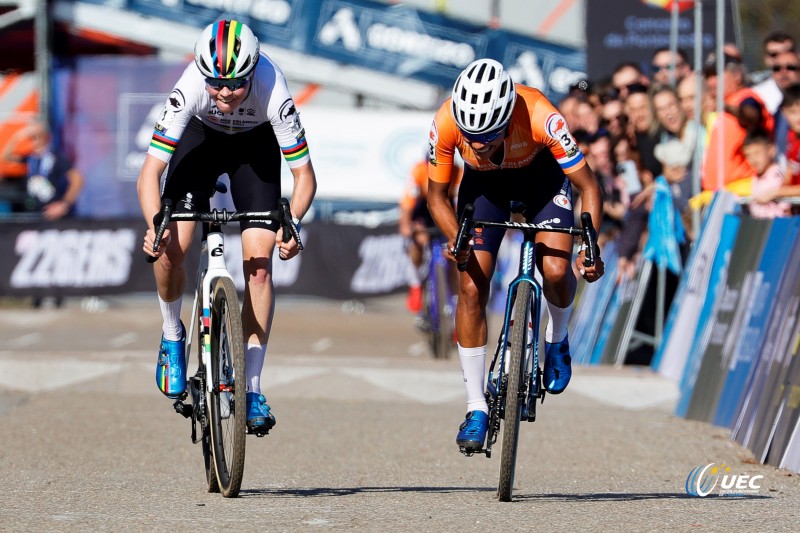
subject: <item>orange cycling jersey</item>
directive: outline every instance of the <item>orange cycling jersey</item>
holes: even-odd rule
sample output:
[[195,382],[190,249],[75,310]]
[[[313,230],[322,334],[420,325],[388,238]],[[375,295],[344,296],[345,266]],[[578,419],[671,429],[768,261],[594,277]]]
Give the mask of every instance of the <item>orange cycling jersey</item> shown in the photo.
[[450,181],[455,149],[459,151],[466,165],[475,170],[482,171],[519,168],[528,165],[542,149],[548,147],[566,175],[583,168],[586,163],[577,143],[569,131],[565,120],[557,110],[539,90],[516,83],[517,96],[504,145],[504,156],[499,165],[491,161],[477,158],[474,152],[463,136],[452,115],[450,98],[442,105],[434,118],[429,135],[428,174],[431,180],[446,183]]
[[[423,159],[412,167],[410,178],[403,196],[400,202],[400,206],[407,209],[413,209],[417,202],[421,199],[427,198],[428,180],[428,168],[427,161]],[[450,195],[454,198],[462,176],[462,169],[457,165],[452,165],[452,173],[450,190]]]

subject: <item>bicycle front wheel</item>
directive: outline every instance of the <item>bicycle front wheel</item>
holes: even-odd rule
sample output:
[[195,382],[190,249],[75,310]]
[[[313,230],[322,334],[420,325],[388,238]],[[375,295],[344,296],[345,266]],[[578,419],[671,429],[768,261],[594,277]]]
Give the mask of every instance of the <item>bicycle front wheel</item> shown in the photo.
[[214,282],[211,316],[211,365],[209,378],[212,385],[208,400],[210,407],[211,441],[219,489],[224,497],[236,497],[241,487],[244,466],[246,429],[246,380],[243,335],[238,294],[232,281],[228,278],[220,278]]
[[511,501],[515,471],[521,410],[524,399],[524,368],[527,324],[530,319],[529,315],[531,294],[531,286],[526,283],[520,283],[516,291],[513,313],[513,322],[509,335],[511,347],[506,355],[509,359],[505,397],[505,405],[503,429],[502,433],[503,437],[498,495],[498,500],[506,502]]

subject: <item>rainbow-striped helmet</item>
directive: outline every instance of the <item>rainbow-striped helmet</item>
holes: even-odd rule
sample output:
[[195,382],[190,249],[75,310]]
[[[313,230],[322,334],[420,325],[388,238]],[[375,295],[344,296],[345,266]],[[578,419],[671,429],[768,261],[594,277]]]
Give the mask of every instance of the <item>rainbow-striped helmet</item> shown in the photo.
[[248,26],[235,20],[221,20],[211,24],[205,28],[195,45],[195,63],[203,75],[208,78],[242,78],[247,76],[254,70],[259,58],[259,41]]

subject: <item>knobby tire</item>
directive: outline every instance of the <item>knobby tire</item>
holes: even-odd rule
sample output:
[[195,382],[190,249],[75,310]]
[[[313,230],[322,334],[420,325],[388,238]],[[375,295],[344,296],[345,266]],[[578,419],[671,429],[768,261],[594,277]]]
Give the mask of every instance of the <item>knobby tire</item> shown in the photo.
[[[211,366],[209,377],[212,384],[212,392],[209,396],[211,419],[211,439],[215,465],[220,491],[224,497],[237,497],[240,490],[243,476],[245,453],[246,425],[246,382],[244,348],[239,299],[234,283],[229,278],[221,278],[215,281],[212,293],[211,342]],[[225,418],[223,393],[229,396],[228,406],[229,417]],[[233,388],[233,392],[220,392],[221,383]]]
[[512,496],[518,441],[521,408],[525,397],[520,393],[524,380],[524,370],[523,365],[526,346],[526,334],[529,315],[531,292],[531,286],[526,283],[520,283],[517,288],[513,311],[514,320],[509,335],[511,345],[508,355],[509,359],[503,428],[502,432],[503,438],[501,457],[500,476],[497,496],[499,501],[511,502]]
[[442,359],[449,358],[453,346],[454,324],[454,311],[451,301],[449,288],[448,271],[448,266],[443,264],[436,264],[434,276],[437,276],[437,295],[436,299],[437,303],[435,311],[438,317],[438,326],[434,343],[434,353],[436,358]]
[[[213,451],[211,443],[210,414],[208,400],[208,396],[202,402],[194,402],[194,405],[203,406],[203,412],[196,415],[196,423],[200,424],[201,438],[201,444],[204,460],[207,487],[209,493],[219,493],[220,489],[214,464]],[[197,302],[196,328],[197,334],[197,352],[199,371],[206,376],[205,379],[209,379],[209,376],[203,367],[203,361],[202,356],[205,339],[205,331],[203,323],[203,313],[202,302]],[[198,391],[193,391],[193,394],[198,393],[202,396],[205,395],[205,388]],[[202,280],[198,283],[198,287],[202,285]],[[205,381],[202,385],[205,387]]]

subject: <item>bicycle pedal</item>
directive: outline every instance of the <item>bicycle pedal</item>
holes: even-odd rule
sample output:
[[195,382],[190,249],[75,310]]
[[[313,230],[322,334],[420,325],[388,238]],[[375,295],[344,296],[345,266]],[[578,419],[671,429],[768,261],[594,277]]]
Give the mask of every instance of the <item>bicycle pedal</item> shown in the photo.
[[260,438],[265,436],[269,434],[269,432],[270,428],[248,428],[246,433],[253,435]]
[[193,411],[193,405],[184,403],[180,400],[176,400],[173,404],[173,408],[177,413],[181,415],[185,418],[191,418]]
[[[480,449],[475,449],[469,448],[469,449],[463,446],[459,446],[459,451],[464,455],[467,457],[471,457],[475,454],[487,453],[487,452],[488,451],[482,448]],[[487,458],[489,455],[487,454]]]
[[266,436],[269,432],[275,425],[274,421],[272,424],[268,423],[255,427],[247,426],[247,434],[251,434],[257,437],[262,437]]

